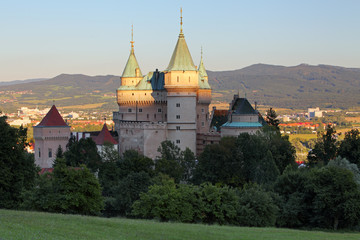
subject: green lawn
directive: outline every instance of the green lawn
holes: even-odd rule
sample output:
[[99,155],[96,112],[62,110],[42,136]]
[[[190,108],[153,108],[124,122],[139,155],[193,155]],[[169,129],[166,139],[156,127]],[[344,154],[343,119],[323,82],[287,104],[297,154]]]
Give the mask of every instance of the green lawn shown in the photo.
[[314,231],[304,231],[285,229],[236,227],[212,225],[169,223],[161,223],[156,221],[138,220],[134,220],[118,218],[111,218],[89,217],[73,215],[52,214],[35,212],[30,212],[7,210],[0,210],[0,238],[5,240],[10,239],[124,239],[128,240],[135,239],[189,239],[193,240],[200,239],[206,240],[213,239],[221,239],[228,240],[233,239],[250,240],[290,240],[294,239],[309,240],[315,239],[322,240],[360,239],[360,233],[338,233]]

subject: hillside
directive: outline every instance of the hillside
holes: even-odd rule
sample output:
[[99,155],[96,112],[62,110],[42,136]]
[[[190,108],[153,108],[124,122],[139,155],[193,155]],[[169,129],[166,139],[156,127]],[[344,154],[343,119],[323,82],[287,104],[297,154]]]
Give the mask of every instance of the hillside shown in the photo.
[[109,218],[91,217],[75,215],[57,214],[8,210],[0,209],[1,224],[0,225],[0,239],[126,239],[130,240],[141,239],[155,240],[160,239],[182,239],[203,240],[214,239],[221,240],[236,239],[251,240],[255,239],[270,240],[274,239],[279,240],[297,239],[318,240],[322,239],[335,240],[347,239],[345,240],[359,239],[359,233],[309,231],[299,230],[273,228],[239,227],[212,225],[195,224],[173,223],[164,223],[147,220],[141,220],[118,218]]
[[[309,107],[318,106],[322,108],[341,108],[360,107],[360,69],[356,69],[324,65],[314,66],[304,64],[292,67],[257,64],[242,69],[230,71],[208,71],[210,85],[213,89],[213,100],[230,101],[232,95],[239,92],[242,97],[246,95],[250,102],[257,102],[262,105],[277,107],[305,109]],[[82,107],[78,105],[86,105],[100,107],[104,110],[112,111],[116,109],[116,102],[115,98],[116,90],[120,84],[120,77],[111,75],[105,76],[94,76],[62,74],[51,79],[21,83],[5,86],[0,84],[0,95],[1,111],[14,111],[21,106],[33,107],[37,106],[42,107],[49,106],[54,102],[60,107],[77,105],[77,109]]]
[[295,108],[304,108],[317,106],[324,107],[347,108],[360,105],[360,69],[354,69],[324,65],[314,66],[304,64],[292,67],[277,66],[260,64],[256,64],[242,69],[231,71],[214,72],[208,71],[209,81],[213,89],[221,93],[222,91],[229,92],[230,89],[234,89],[233,93],[239,91],[241,95],[247,95],[250,101],[256,101],[260,104],[278,107]]

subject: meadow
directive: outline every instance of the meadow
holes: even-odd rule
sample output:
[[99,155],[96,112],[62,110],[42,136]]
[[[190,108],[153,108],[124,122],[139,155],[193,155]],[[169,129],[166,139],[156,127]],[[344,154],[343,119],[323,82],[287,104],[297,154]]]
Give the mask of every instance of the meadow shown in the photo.
[[209,240],[207,239],[228,240],[234,239],[249,240],[257,239],[264,240],[300,240],[304,239],[309,240],[345,240],[360,239],[360,233],[346,232],[335,232],[313,231],[271,228],[259,228],[239,227],[212,225],[173,223],[166,223],[150,220],[139,220],[119,218],[107,218],[57,214],[8,210],[0,209],[0,239],[121,239],[129,240],[136,239],[158,240],[163,239],[176,239]]

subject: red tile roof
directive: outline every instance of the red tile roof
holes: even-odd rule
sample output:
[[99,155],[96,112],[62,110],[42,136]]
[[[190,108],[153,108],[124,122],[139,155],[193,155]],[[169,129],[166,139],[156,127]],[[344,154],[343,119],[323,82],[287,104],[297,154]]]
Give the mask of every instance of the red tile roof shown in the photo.
[[59,113],[54,104],[49,111],[39,124],[36,126],[68,126],[63,119]]
[[93,137],[93,139],[97,146],[98,145],[104,145],[105,142],[109,142],[115,145],[119,143],[111,136],[111,135],[106,125],[105,123],[101,131],[98,135],[99,136]]

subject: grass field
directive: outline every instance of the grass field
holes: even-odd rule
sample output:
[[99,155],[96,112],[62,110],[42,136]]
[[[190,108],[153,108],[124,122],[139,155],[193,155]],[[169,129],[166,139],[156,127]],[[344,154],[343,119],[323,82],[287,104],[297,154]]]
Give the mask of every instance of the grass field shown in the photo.
[[293,134],[289,135],[289,140],[292,141],[292,140],[297,138],[304,141],[307,141],[311,139],[315,139],[317,138],[317,134]]
[[166,223],[162,223],[154,221],[125,219],[119,218],[112,218],[88,217],[73,215],[52,214],[46,213],[5,210],[0,210],[0,239],[88,239],[124,239],[128,240],[137,239],[157,240],[164,239],[173,239],[210,240],[208,239],[225,240],[237,239],[246,240],[333,240],[345,240],[360,239],[360,233],[348,233],[313,231],[305,231],[285,229],[269,228],[259,228],[237,227],[226,226],[194,224]]

